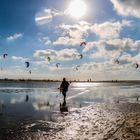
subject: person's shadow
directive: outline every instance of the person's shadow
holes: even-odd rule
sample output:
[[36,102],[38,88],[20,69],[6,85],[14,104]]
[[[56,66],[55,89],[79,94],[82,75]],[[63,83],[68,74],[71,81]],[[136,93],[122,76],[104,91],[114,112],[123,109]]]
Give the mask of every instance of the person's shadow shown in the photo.
[[66,103],[66,100],[64,100],[62,104],[60,102],[60,112],[63,113],[64,112],[68,112],[68,107]]

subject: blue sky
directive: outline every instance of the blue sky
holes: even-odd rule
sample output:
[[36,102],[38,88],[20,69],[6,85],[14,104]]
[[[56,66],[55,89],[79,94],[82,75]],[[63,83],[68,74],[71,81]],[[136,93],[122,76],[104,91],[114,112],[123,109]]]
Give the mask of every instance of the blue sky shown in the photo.
[[[85,80],[90,78],[93,80],[130,80],[139,79],[140,73],[140,68],[135,69],[135,64],[139,64],[140,54],[140,27],[139,29],[140,21],[140,4],[139,0],[67,0],[23,0],[25,1],[17,0],[0,0],[0,44],[1,78],[21,78],[44,79],[62,79],[65,75],[68,79]],[[86,11],[82,17],[75,17],[76,14],[82,13],[84,9],[83,5],[86,7]],[[80,3],[70,8],[70,6],[74,1],[78,1]],[[26,61],[30,61],[30,67],[26,68]],[[86,45],[80,46],[80,42],[86,42]],[[120,63],[116,64],[114,60],[118,59]],[[9,55],[4,58],[2,57],[5,53]],[[78,7],[81,3],[85,3],[81,6],[81,9]],[[84,55],[82,59],[80,59],[80,54]],[[28,74],[30,69],[33,74]],[[50,57],[51,61],[48,61],[48,57]],[[74,16],[71,12],[75,11]],[[60,65],[56,66],[57,62]]]

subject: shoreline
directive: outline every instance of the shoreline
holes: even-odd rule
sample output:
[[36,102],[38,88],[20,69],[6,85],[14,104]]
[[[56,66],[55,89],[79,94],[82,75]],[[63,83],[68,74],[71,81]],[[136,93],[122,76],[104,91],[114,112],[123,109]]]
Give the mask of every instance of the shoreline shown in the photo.
[[[83,140],[127,140],[140,139],[140,104],[136,103],[118,103],[120,104],[114,103],[98,103],[87,106],[78,109],[76,108],[71,108],[69,112],[67,113],[62,113],[62,114],[58,112],[53,114],[56,118],[56,122],[36,121],[38,122],[29,122],[22,124],[20,128],[16,128],[16,130],[11,130],[9,134],[8,134],[11,140],[16,140],[20,139],[27,140],[37,140],[35,139],[42,140],[59,140],[57,139],[66,140],[78,140],[76,139]],[[12,137],[9,135],[12,134]]]
[[[82,81],[76,80],[69,80],[69,82],[76,83],[74,82],[82,83],[80,82],[89,83],[128,83],[132,84],[130,83],[140,84],[140,80],[111,80],[105,81],[107,80],[103,81],[105,80],[101,81],[88,81],[82,80],[84,81],[80,80]],[[52,80],[46,79],[42,80],[34,79],[10,79],[4,78],[6,79],[0,79],[1,84],[3,82],[62,82],[62,80]]]

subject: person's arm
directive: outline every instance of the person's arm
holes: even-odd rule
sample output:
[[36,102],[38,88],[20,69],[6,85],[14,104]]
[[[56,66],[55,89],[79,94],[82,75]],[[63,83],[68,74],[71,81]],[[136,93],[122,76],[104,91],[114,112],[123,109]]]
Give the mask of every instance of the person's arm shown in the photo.
[[67,86],[68,88],[70,84],[68,83],[70,82],[67,82]]
[[60,90],[60,94],[62,92],[63,88],[63,81],[58,89]]
[[60,86],[60,88],[63,88],[63,81]]

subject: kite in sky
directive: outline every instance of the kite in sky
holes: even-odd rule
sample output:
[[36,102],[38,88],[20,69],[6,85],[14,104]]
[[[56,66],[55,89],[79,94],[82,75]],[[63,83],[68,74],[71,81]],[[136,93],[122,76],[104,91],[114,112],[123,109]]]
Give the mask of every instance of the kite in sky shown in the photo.
[[120,64],[120,62],[117,58],[115,61],[114,59],[115,64]]
[[50,63],[51,59],[50,56],[49,58],[48,56],[47,58]]
[[81,65],[77,65],[76,68],[77,71],[78,69],[80,66]]
[[85,42],[81,42],[80,46],[86,46],[88,44]]
[[60,64],[61,63],[57,63],[56,66],[58,68]]
[[80,57],[81,60],[83,57],[83,55],[82,54],[79,55]]
[[30,75],[32,73],[30,69],[29,72]]
[[25,64],[26,62],[26,67],[27,69],[30,65],[30,63],[26,61]]
[[7,54],[3,54],[3,58],[7,58],[5,57],[9,55]]
[[139,65],[138,63],[135,63],[134,66],[136,69],[140,66]]

